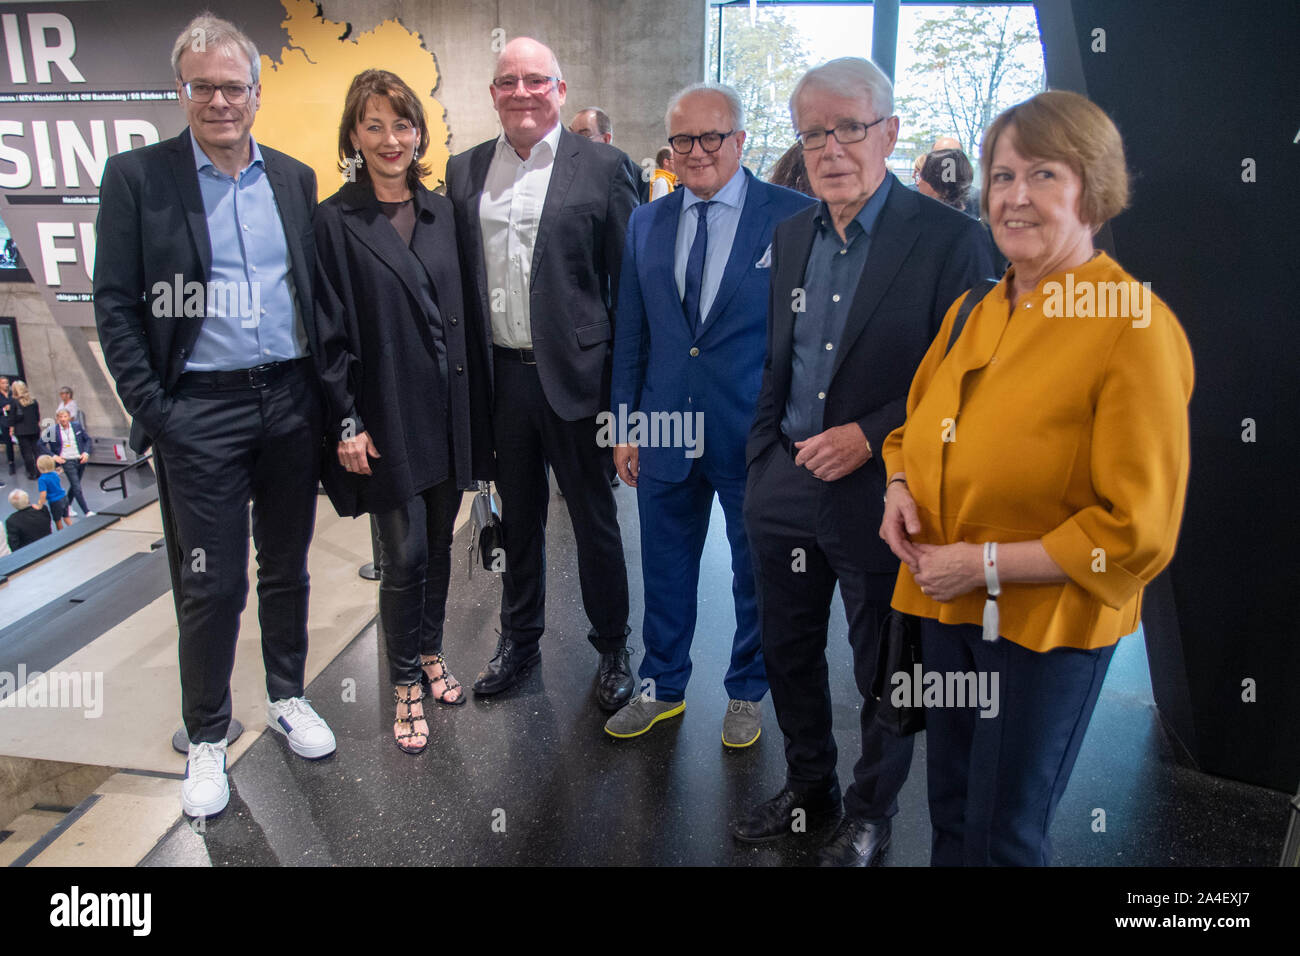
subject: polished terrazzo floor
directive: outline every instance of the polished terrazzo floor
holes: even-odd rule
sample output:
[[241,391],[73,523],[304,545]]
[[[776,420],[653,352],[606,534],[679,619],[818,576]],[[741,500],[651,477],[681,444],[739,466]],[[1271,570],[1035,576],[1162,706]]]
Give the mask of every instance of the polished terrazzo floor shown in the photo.
[[[693,675],[685,714],[632,741],[615,741],[602,732],[605,716],[594,704],[595,653],[586,641],[569,521],[562,498],[551,499],[547,626],[541,666],[520,686],[492,700],[474,700],[458,708],[430,706],[431,747],[417,758],[400,753],[391,739],[391,691],[381,685],[382,651],[372,624],[312,682],[308,694],[338,736],[338,753],[317,763],[298,759],[279,735],[265,733],[231,769],[232,799],[226,812],[197,826],[179,820],[143,865],[725,865],[768,866],[806,863],[817,846],[817,832],[758,848],[738,846],[729,836],[727,822],[747,807],[777,792],[785,778],[781,738],[769,701],[764,704],[764,734],[748,751],[727,751],[719,742],[726,697],[722,682],[734,622],[729,601],[729,558],[717,508],[704,559]],[[1286,828],[1287,795],[1206,775],[1176,764],[1153,705],[1143,643],[1129,637],[1117,652],[1053,830],[1056,865],[1199,866],[1275,866]],[[445,651],[456,675],[468,685],[495,648],[499,582],[481,571],[466,580],[464,530],[457,538]],[[920,866],[929,862],[923,736],[903,793],[885,865]],[[828,654],[832,674],[841,783],[850,781],[858,716],[842,611],[837,599]],[[635,491],[622,486],[617,491],[633,600],[633,668],[639,663],[641,600]],[[1106,831],[1094,831],[1097,808],[1105,811]]]

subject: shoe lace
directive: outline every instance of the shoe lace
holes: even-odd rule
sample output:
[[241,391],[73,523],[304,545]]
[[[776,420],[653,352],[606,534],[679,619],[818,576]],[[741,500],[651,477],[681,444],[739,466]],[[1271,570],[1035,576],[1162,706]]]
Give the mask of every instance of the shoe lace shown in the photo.
[[754,713],[754,703],[749,701],[733,700],[729,701],[728,710],[732,713],[739,714],[743,712]]
[[313,729],[324,725],[324,721],[310,706],[309,700],[305,698],[291,698],[282,702],[283,712],[287,715],[292,715],[291,722],[296,729]]
[[191,779],[217,777],[222,772],[224,763],[224,750],[214,743],[205,742],[195,746],[189,758],[190,774]]

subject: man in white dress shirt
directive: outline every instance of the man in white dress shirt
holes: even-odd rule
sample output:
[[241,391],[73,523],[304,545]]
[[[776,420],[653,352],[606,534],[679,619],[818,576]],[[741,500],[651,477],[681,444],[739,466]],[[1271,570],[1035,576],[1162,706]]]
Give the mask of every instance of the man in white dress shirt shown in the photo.
[[628,590],[622,543],[609,476],[611,448],[600,443],[596,414],[609,408],[610,361],[618,278],[627,220],[636,203],[634,176],[621,152],[564,130],[559,119],[567,88],[552,50],[530,38],[515,38],[502,49],[489,90],[503,129],[502,134],[452,158],[447,169],[448,194],[456,210],[469,322],[471,388],[490,404],[505,552],[500,639],[496,654],[473,685],[476,695],[495,694],[515,685],[540,659],[538,644],[545,626],[545,530],[549,499],[548,471],[553,469],[573,523],[583,604],[592,625],[587,637],[599,653],[595,701],[606,711],[615,711],[630,699],[633,686],[627,651]]

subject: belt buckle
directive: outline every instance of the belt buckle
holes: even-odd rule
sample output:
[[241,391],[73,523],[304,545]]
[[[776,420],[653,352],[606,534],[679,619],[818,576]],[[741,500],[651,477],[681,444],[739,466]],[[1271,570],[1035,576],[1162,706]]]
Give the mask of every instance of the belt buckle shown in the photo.
[[536,366],[535,353],[533,349],[519,349],[521,364],[527,365]]
[[270,375],[273,369],[273,365],[268,364],[264,364],[248,369],[249,383],[251,387],[260,389],[268,387],[270,383]]

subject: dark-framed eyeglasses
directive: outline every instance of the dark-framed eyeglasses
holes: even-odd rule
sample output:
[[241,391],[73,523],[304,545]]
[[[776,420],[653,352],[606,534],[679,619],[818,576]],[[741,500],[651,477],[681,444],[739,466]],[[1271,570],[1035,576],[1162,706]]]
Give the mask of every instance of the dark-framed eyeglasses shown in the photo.
[[182,85],[188,98],[195,103],[209,103],[219,88],[226,103],[230,105],[241,105],[247,101],[253,87],[246,84],[226,84],[218,85],[202,82],[188,82]]
[[812,129],[799,132],[797,138],[803,150],[807,151],[822,149],[826,144],[828,136],[833,135],[840,145],[847,145],[865,140],[869,129],[890,117],[886,116],[867,124],[851,121],[839,123],[832,129]]
[[669,137],[668,141],[674,152],[684,155],[688,154],[693,150],[695,142],[699,142],[702,149],[707,153],[717,152],[721,147],[724,140],[734,134],[737,130],[732,130],[724,133],[716,132],[707,132],[703,134],[695,135],[680,134]]
[[531,94],[541,93],[549,89],[552,83],[558,82],[558,78],[553,76],[530,74],[521,79],[513,75],[506,75],[492,79],[492,85],[501,93],[512,93],[522,84],[525,91]]

